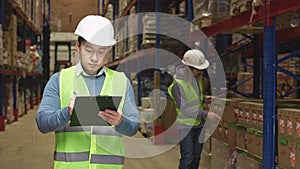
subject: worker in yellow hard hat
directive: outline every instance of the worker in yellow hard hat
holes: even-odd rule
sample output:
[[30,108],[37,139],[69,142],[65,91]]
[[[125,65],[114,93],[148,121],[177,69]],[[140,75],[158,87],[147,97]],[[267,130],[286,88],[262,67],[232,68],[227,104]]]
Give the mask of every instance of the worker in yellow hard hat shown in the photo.
[[[132,136],[138,131],[139,125],[139,115],[135,101],[132,87],[130,82],[124,73],[111,70],[104,65],[109,56],[108,53],[115,43],[113,26],[108,19],[97,15],[90,15],[83,18],[79,23],[74,33],[79,37],[76,43],[76,48],[79,55],[79,61],[76,65],[61,71],[53,75],[48,82],[45,88],[42,100],[36,118],[37,124],[39,129],[42,133],[55,132],[56,143],[54,155],[54,169],[89,169],[87,168],[100,169],[106,168],[113,169],[119,169],[123,168],[124,162],[124,148],[122,135]],[[84,96],[99,95],[122,96],[122,99],[117,110],[106,110],[97,112],[99,116],[112,126],[69,126],[70,120],[73,112],[76,95],[86,95]],[[88,107],[85,113],[90,113]]]
[[220,118],[218,115],[212,112],[208,112],[204,110],[204,98],[203,91],[202,78],[203,70],[209,67],[209,62],[201,51],[196,49],[186,51],[181,62],[184,64],[176,68],[176,72],[174,78],[174,82],[169,86],[168,91],[169,94],[172,98],[175,104],[176,108],[177,117],[179,125],[180,147],[181,158],[179,165],[179,169],[198,169],[203,145],[204,137],[203,133],[201,134],[206,117],[215,120],[219,120]]

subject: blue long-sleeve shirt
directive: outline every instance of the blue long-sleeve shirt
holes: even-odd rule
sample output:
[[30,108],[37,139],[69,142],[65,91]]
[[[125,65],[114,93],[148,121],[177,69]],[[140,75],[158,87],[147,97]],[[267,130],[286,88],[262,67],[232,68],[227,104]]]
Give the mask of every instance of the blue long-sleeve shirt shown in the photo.
[[[42,133],[46,133],[59,130],[63,128],[68,125],[71,117],[68,111],[68,106],[61,109],[60,102],[59,79],[60,73],[58,72],[53,75],[49,80],[45,87],[42,100],[37,113],[36,120],[39,129]],[[116,125],[116,130],[122,134],[129,136],[134,135],[137,131],[139,127],[139,114],[135,103],[133,90],[129,80],[127,78],[127,86],[125,100],[123,110],[123,120],[117,127]],[[105,76],[105,70],[103,71],[101,70],[96,77],[83,76],[85,80],[91,94],[100,93],[104,82]]]

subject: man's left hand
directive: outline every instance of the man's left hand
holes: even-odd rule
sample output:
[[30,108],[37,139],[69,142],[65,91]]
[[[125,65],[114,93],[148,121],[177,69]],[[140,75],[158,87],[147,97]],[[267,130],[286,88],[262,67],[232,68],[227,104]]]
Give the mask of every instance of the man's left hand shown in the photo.
[[98,117],[99,116],[105,120],[107,122],[112,125],[117,126],[123,121],[123,117],[122,114],[121,114],[117,112],[112,110],[106,109],[105,111],[101,111],[98,113]]

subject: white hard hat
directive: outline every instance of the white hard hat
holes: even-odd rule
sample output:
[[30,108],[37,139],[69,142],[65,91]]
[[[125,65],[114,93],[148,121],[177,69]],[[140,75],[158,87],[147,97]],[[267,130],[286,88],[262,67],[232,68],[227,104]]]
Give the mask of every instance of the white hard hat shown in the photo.
[[74,33],[77,35],[82,37],[87,41],[95,45],[102,46],[111,46],[116,44],[116,40],[114,38],[114,30],[111,22],[107,18],[97,15],[88,15],[81,20],[77,26],[77,27]]
[[208,59],[207,61],[204,55],[201,51],[196,49],[193,49],[188,51],[184,54],[183,58],[182,63],[186,65],[191,66],[197,69],[201,70],[206,69],[209,65]]

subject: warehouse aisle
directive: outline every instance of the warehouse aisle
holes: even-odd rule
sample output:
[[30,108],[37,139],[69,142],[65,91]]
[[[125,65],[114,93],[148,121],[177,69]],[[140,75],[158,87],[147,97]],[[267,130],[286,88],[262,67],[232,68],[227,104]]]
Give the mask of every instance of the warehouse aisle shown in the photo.
[[19,121],[6,126],[6,130],[4,132],[0,132],[0,159],[1,169],[42,169],[49,169],[53,168],[53,163],[51,159],[53,158],[54,140],[54,133],[45,134],[41,134],[38,130],[35,121],[35,116],[37,109],[36,105],[35,108],[28,111],[28,114],[20,118],[19,117]]
[[[22,168],[27,169],[27,168],[34,169],[53,169],[53,164],[52,157],[53,159],[54,141],[54,133],[45,134],[41,134],[38,130],[35,121],[35,116],[37,109],[37,105],[33,110],[29,110],[28,114],[20,118],[19,121],[12,124],[6,126],[6,131],[0,133],[0,161],[1,169],[18,169]],[[179,158],[180,158],[178,146],[163,154],[153,157],[149,158],[137,159],[126,159],[124,169],[140,169],[142,165],[144,169],[151,169],[155,168],[160,169],[176,169],[178,165]],[[143,151],[140,148],[139,151]]]

